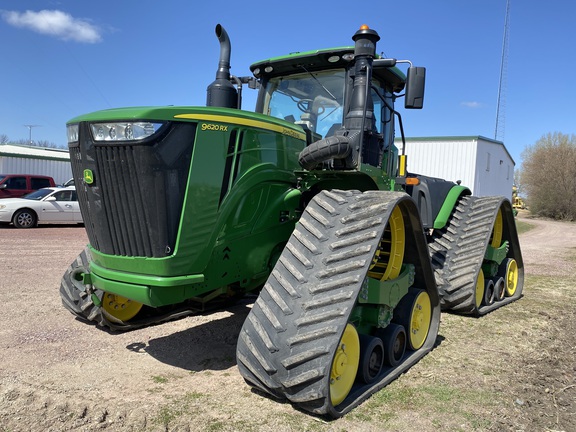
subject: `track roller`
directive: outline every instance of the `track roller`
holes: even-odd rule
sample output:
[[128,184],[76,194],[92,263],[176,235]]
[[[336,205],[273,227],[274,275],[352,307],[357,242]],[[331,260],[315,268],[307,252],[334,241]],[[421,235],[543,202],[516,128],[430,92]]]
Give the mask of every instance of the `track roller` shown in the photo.
[[[269,278],[242,327],[237,348],[237,362],[241,374],[250,385],[277,398],[285,398],[305,411],[338,418],[399,376],[432,349],[437,336],[439,321],[439,300],[429,259],[426,241],[414,201],[406,193],[374,191],[322,191],[313,198],[305,210]],[[407,334],[397,320],[404,321],[413,334]],[[412,339],[412,350],[406,350],[408,339]],[[407,306],[399,305],[408,297]]]
[[506,294],[506,285],[505,281],[503,277],[499,277],[494,280],[495,301],[499,301],[503,300]]
[[384,360],[386,365],[393,367],[399,365],[406,351],[407,341],[406,331],[402,325],[392,323],[383,329],[378,331],[377,334],[382,337],[385,354]]
[[492,279],[487,279],[485,282],[484,294],[483,299],[483,305],[487,305],[488,306],[493,304],[495,300],[495,288],[494,283]]
[[361,348],[358,376],[364,383],[369,384],[375,381],[379,374],[381,373],[384,361],[384,346],[382,340],[378,337],[374,337],[366,335],[360,335],[360,344]]

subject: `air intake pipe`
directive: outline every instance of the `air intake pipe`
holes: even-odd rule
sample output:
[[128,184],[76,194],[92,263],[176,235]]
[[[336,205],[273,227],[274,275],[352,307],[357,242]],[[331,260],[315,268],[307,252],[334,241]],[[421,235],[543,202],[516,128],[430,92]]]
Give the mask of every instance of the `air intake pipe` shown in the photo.
[[238,108],[238,93],[231,81],[230,68],[231,46],[230,40],[226,31],[219,23],[215,29],[216,35],[220,43],[220,55],[218,67],[216,74],[216,79],[207,87],[207,100],[206,105],[210,107]]
[[354,78],[350,101],[348,105],[342,128],[331,137],[327,137],[308,146],[299,155],[299,162],[302,167],[308,170],[314,169],[317,165],[330,159],[335,159],[335,167],[339,169],[354,169],[358,167],[359,158],[363,153],[364,139],[367,132],[372,131],[375,127],[374,105],[371,95],[371,74],[373,60],[376,56],[376,44],[380,38],[377,32],[364,26],[351,37],[355,41],[354,62]]

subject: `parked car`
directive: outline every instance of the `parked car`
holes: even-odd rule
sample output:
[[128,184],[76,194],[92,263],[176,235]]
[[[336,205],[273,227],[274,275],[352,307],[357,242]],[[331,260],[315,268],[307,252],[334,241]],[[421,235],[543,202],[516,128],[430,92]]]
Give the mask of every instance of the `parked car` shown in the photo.
[[29,228],[37,226],[39,224],[62,224],[83,223],[77,198],[76,190],[74,186],[64,188],[52,187],[39,189],[21,198],[11,198],[0,200],[0,223],[11,223],[17,228]]
[[41,188],[52,187],[56,186],[53,178],[48,176],[34,175],[24,174],[26,175],[6,174],[0,174],[0,198],[19,198]]

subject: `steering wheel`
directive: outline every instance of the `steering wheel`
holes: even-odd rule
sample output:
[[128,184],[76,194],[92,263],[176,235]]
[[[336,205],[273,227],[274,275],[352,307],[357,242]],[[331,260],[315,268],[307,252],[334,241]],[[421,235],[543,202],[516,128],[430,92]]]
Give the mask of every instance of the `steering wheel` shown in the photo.
[[[297,106],[302,112],[309,113],[311,112],[310,108],[309,108],[313,102],[313,100],[304,98],[305,99],[301,99],[297,102]],[[318,109],[317,115],[321,115],[325,111],[325,107],[321,105]]]

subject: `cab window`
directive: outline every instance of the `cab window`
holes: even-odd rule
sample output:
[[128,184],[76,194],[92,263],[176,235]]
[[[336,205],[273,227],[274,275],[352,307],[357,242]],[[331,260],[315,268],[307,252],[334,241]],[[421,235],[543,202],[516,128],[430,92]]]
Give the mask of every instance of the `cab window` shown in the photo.
[[304,126],[320,136],[325,137],[333,126],[342,124],[345,71],[342,69],[318,72],[306,72],[283,77],[272,78],[267,84],[266,97],[264,104],[264,113],[279,118]]

